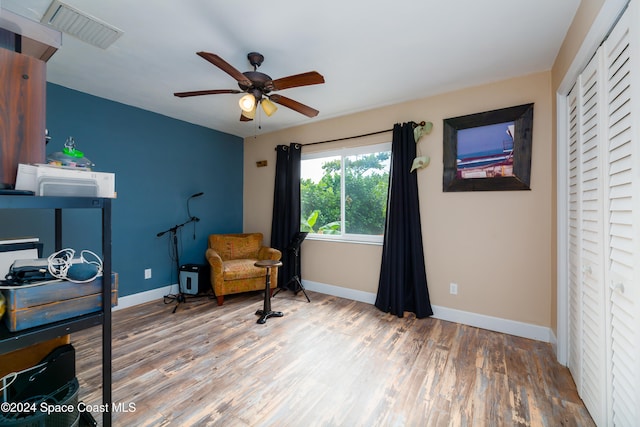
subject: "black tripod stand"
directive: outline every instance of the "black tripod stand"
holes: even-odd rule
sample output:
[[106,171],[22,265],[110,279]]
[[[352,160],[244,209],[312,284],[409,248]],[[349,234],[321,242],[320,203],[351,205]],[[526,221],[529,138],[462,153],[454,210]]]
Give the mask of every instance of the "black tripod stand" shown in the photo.
[[180,284],[180,267],[178,247],[177,231],[182,227],[187,224],[193,222],[197,222],[201,220],[196,217],[191,217],[189,220],[181,224],[175,226],[167,230],[158,233],[156,237],[160,237],[167,233],[171,233],[171,239],[173,243],[173,253],[175,257],[176,267],[178,286],[178,292],[176,296],[175,295],[176,304],[172,312],[175,313],[177,309],[179,304],[186,301],[184,294],[182,292],[182,288]]
[[[303,285],[302,285],[300,277],[300,256],[299,258],[300,247],[302,243],[307,236],[308,232],[297,232],[293,237],[288,247],[287,246],[287,251],[293,253],[294,257],[294,276],[289,280],[285,286],[285,288],[288,288],[290,283],[294,285],[293,289],[294,295],[301,291],[303,292],[308,302],[310,303],[310,300]],[[280,290],[280,288],[278,288],[273,296],[275,296]]]

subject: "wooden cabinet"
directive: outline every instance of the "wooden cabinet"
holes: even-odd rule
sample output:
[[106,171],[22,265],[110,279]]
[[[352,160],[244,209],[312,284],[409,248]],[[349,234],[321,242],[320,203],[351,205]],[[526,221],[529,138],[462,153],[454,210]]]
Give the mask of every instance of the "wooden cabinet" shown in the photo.
[[11,188],[15,183],[18,163],[45,163],[46,90],[46,64],[41,60],[5,49],[0,48],[0,188]]

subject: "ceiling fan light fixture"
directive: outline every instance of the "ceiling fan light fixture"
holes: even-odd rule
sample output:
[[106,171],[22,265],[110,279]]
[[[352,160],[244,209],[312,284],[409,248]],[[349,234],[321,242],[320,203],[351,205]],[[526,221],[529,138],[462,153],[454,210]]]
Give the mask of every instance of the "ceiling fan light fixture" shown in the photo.
[[241,97],[239,101],[239,105],[243,112],[247,113],[253,110],[255,111],[256,102],[256,98],[251,94],[247,94],[242,97]]
[[241,112],[242,116],[246,117],[248,119],[252,120],[255,118],[256,112],[256,107],[254,104],[254,108],[252,110],[248,111],[244,111],[244,110]]
[[238,102],[242,111],[240,121],[250,121],[249,115],[254,114],[258,104],[262,103],[263,110],[267,116],[273,115],[280,105],[311,118],[317,116],[319,111],[294,100],[278,94],[271,94],[269,92],[298,87],[321,84],[325,82],[324,77],[315,71],[292,75],[273,80],[270,76],[256,70],[264,58],[261,54],[254,52],[248,53],[248,58],[254,69],[253,71],[240,72],[236,68],[214,53],[200,51],[196,54],[209,62],[236,80],[240,90],[236,89],[215,89],[173,93],[178,97],[190,97],[194,96],[231,93],[236,94],[242,94]]
[[266,115],[270,117],[271,115],[277,111],[277,107],[272,101],[265,97],[265,98],[262,99],[261,104],[264,111]]

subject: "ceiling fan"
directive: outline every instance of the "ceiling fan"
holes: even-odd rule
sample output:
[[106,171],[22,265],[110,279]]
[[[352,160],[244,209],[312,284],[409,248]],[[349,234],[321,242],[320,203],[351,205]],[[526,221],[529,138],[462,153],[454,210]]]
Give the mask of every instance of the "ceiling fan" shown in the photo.
[[217,94],[231,94],[246,93],[239,102],[242,111],[240,121],[252,121],[256,112],[257,104],[261,104],[265,113],[270,116],[277,110],[276,103],[291,109],[309,117],[315,117],[319,111],[292,99],[271,92],[290,88],[324,83],[324,77],[317,72],[313,71],[281,78],[275,80],[263,73],[256,71],[265,58],[262,54],[255,52],[250,52],[247,57],[254,70],[245,72],[241,72],[235,68],[219,56],[215,54],[201,51],[198,55],[228,74],[237,81],[240,89],[218,89],[173,93],[178,97],[186,97]]

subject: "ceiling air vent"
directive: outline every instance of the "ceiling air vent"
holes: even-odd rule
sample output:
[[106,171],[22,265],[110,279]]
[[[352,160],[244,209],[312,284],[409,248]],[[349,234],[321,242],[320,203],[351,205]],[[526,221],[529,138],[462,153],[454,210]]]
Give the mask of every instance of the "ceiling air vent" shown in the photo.
[[60,1],[54,0],[51,4],[41,20],[41,22],[67,34],[71,35],[83,41],[98,47],[105,49],[118,39],[124,32],[113,26],[103,22]]

